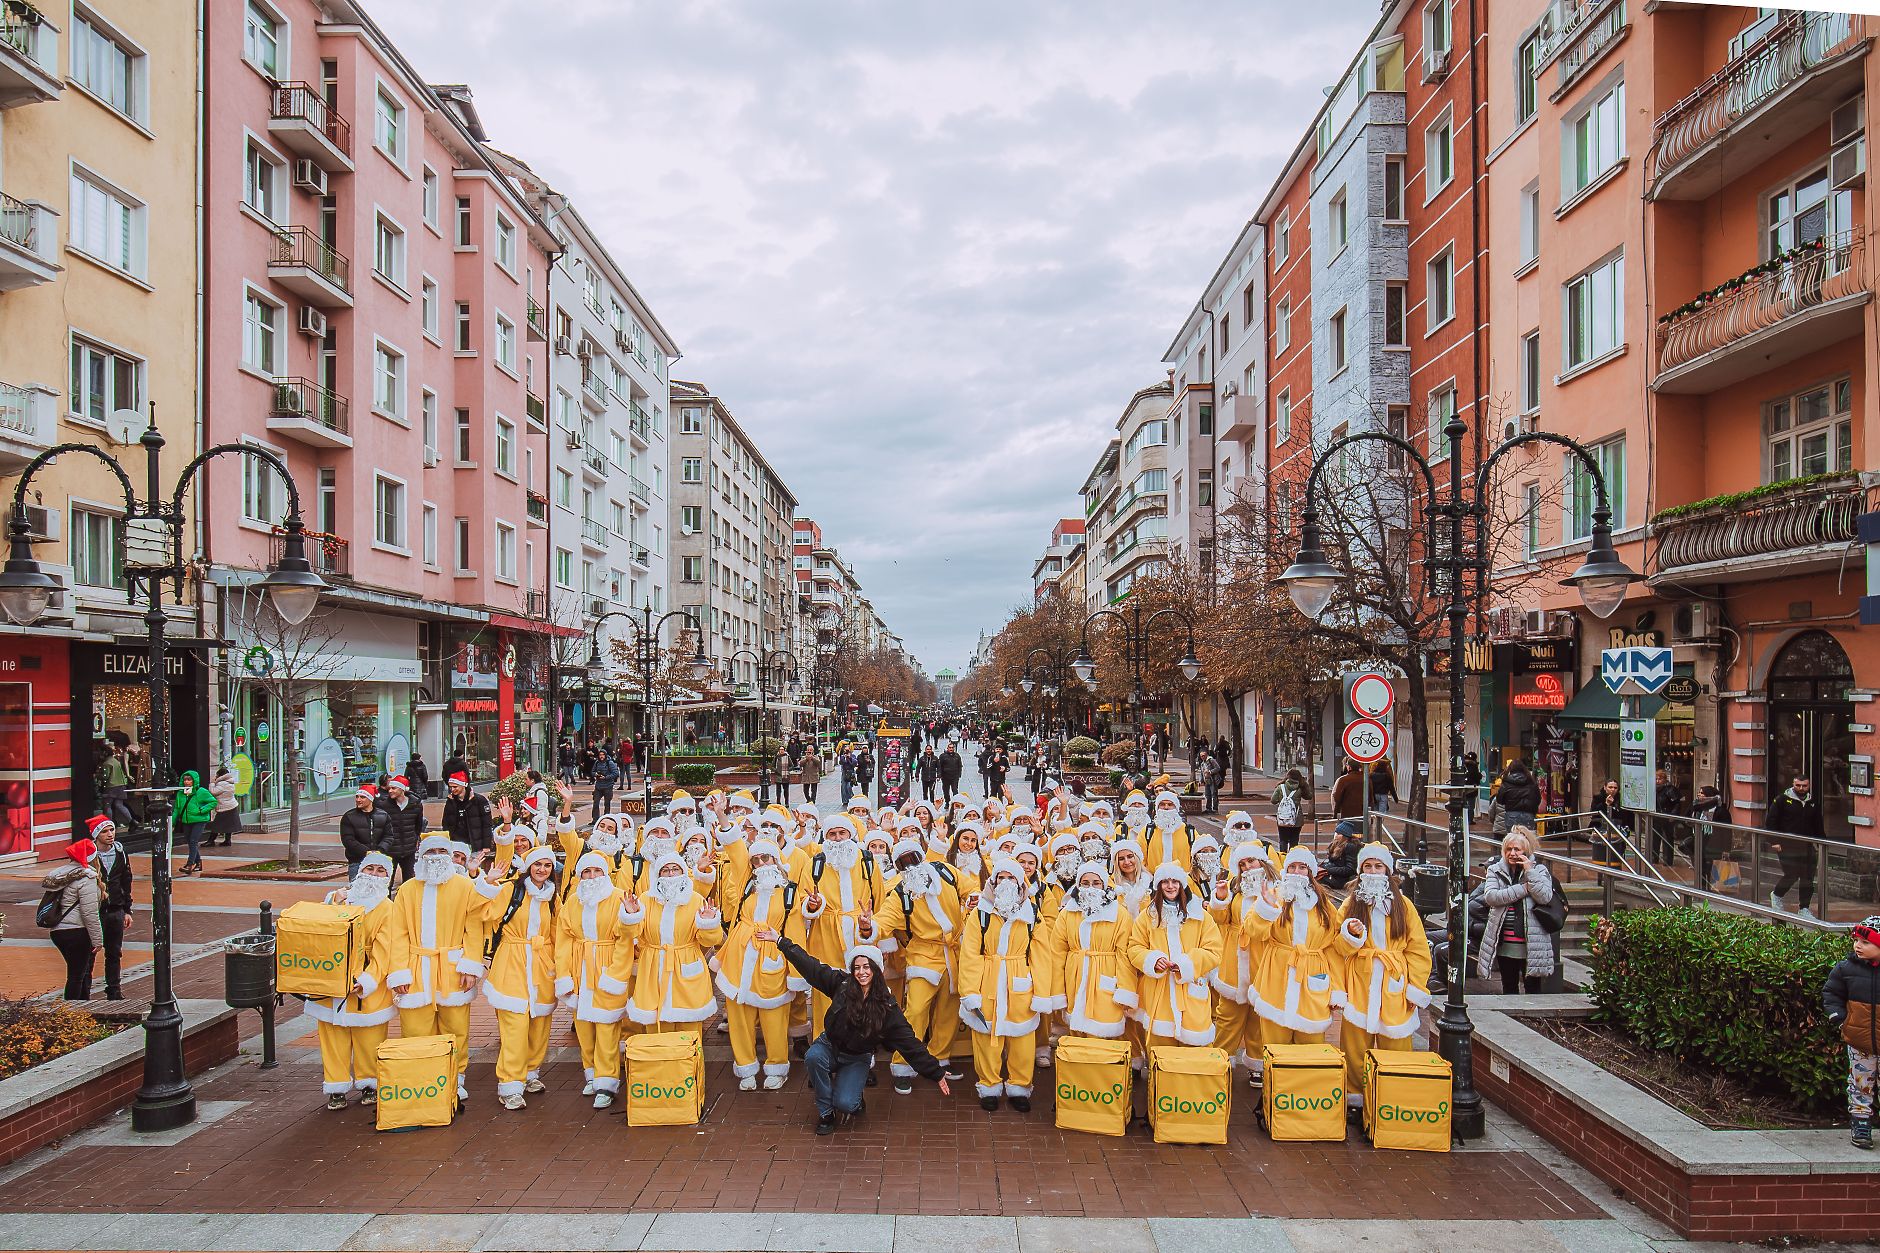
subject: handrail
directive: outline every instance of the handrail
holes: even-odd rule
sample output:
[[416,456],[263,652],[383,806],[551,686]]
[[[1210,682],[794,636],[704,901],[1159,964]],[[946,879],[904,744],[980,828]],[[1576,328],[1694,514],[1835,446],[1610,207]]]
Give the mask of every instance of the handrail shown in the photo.
[[[1810,928],[1823,932],[1845,933],[1853,924],[1835,924],[1822,919],[1804,917],[1784,911],[1779,911],[1734,897],[1674,884],[1664,884],[1681,898],[1724,907],[1726,912],[1741,912],[1767,921]],[[1591,870],[1608,880],[1608,900],[1605,912],[1612,912],[1610,882],[1616,879],[1630,880],[1644,887],[1650,894],[1651,882],[1635,873],[1536,849],[1536,856],[1550,862]]]
[[[1628,838],[1627,846],[1638,859],[1651,868],[1655,877],[1651,879],[1627,868],[1623,873],[1637,882],[1659,907],[1663,907],[1668,903],[1654,888],[1654,884],[1675,892],[1679,889],[1679,885],[1666,880],[1648,860],[1639,855]],[[1604,863],[1581,862],[1570,855],[1551,853],[1536,846],[1534,850],[1535,855],[1553,858],[1569,865],[1585,866],[1596,869],[1601,875],[1613,871],[1612,867]],[[1471,834],[1471,838],[1492,844],[1499,850],[1502,836]],[[1609,838],[1602,835],[1596,838],[1605,839]]]

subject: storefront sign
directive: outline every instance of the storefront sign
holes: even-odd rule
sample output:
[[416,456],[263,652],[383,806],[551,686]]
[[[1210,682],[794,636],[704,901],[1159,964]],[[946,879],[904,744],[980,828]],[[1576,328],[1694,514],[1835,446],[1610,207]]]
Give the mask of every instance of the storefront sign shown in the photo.
[[338,791],[345,774],[345,763],[344,752],[336,739],[328,737],[321,740],[308,759],[309,770],[313,777],[316,793],[321,796],[329,796]]
[[1606,648],[1613,649],[1635,647],[1643,647],[1654,648],[1664,646],[1664,632],[1653,630],[1637,630],[1629,632],[1622,628],[1615,628],[1610,631]]
[[897,807],[905,798],[907,778],[907,751],[911,735],[911,729],[882,727],[877,730],[877,743],[881,764],[879,791],[879,803],[885,807]]
[[258,744],[268,744],[270,737],[270,726],[266,721],[262,721],[256,724],[255,734]]
[[451,688],[459,690],[493,690],[498,686],[497,655],[494,646],[467,642],[460,645],[451,670]]
[[1575,670],[1575,649],[1573,639],[1551,639],[1523,641],[1497,647],[1509,650],[1511,663],[1508,668],[1515,675],[1535,673],[1565,673]]
[[1626,808],[1634,810],[1653,810],[1656,802],[1656,722],[1648,719],[1622,719],[1620,727],[1620,772],[1621,800]]
[[1674,675],[1673,651],[1669,648],[1630,646],[1603,650],[1601,656],[1602,679],[1610,691],[1620,695],[1658,695]]
[[[1494,650],[1488,640],[1466,640],[1463,646],[1465,674],[1489,674],[1494,672]],[[1440,651],[1426,654],[1428,676],[1447,676],[1450,672],[1450,652],[1445,645]]]
[[1691,706],[1700,690],[1700,686],[1694,678],[1689,676],[1674,676],[1665,686],[1661,694],[1668,704],[1676,706]]
[[256,677],[265,677],[272,672],[274,663],[270,652],[259,644],[248,649],[243,658],[242,665],[247,672]]
[[498,709],[498,701],[493,698],[462,698],[452,701],[452,712],[459,714],[471,714],[480,713],[495,714]]
[[[100,656],[101,673],[108,678],[116,677],[143,678],[149,674],[149,656],[147,652],[105,651]],[[166,654],[166,669],[171,680],[181,680],[184,675],[185,653],[173,650]]]
[[235,796],[244,798],[249,795],[254,782],[255,772],[253,760],[245,753],[238,752],[229,759],[229,765],[235,780],[234,786]]
[[1558,674],[1543,673],[1534,676],[1525,687],[1510,694],[1511,708],[1548,711],[1564,709],[1567,703],[1564,681]]
[[524,697],[521,703],[521,708],[524,715],[534,716],[541,715],[545,709],[545,698],[538,694],[531,694]]
[[404,734],[395,733],[385,743],[382,759],[384,773],[391,776],[399,776],[404,774],[404,768],[410,757],[411,753],[409,741]]

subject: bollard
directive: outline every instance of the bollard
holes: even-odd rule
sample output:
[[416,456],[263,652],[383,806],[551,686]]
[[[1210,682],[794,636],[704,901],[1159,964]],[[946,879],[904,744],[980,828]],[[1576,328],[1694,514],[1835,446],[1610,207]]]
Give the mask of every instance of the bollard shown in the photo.
[[[263,1058],[260,1069],[277,1069],[275,1030],[275,1011],[280,998],[278,992],[275,997],[260,1007],[262,1022]],[[262,901],[259,906],[259,933],[265,936],[272,936],[276,934],[271,908],[271,901]]]

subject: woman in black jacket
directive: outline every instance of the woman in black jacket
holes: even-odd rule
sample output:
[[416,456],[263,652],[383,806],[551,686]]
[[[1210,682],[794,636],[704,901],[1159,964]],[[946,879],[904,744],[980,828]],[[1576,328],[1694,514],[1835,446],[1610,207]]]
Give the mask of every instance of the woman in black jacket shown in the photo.
[[828,1136],[834,1129],[838,1112],[853,1115],[865,1112],[864,1086],[877,1051],[885,1046],[896,1052],[919,1073],[937,1082],[943,1094],[950,1094],[945,1069],[913,1031],[886,982],[880,950],[867,944],[849,950],[849,974],[819,961],[789,939],[766,927],[755,932],[756,940],[777,944],[785,957],[815,990],[830,999],[822,1033],[809,1047],[805,1059],[820,1115],[815,1134]]

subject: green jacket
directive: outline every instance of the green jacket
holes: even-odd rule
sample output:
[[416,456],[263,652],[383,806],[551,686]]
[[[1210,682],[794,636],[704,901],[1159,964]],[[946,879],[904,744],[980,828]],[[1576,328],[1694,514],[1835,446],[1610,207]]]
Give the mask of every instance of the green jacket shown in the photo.
[[201,786],[199,775],[193,771],[184,771],[180,780],[192,790],[176,794],[172,817],[172,824],[207,823],[214,818],[217,797],[211,791]]

